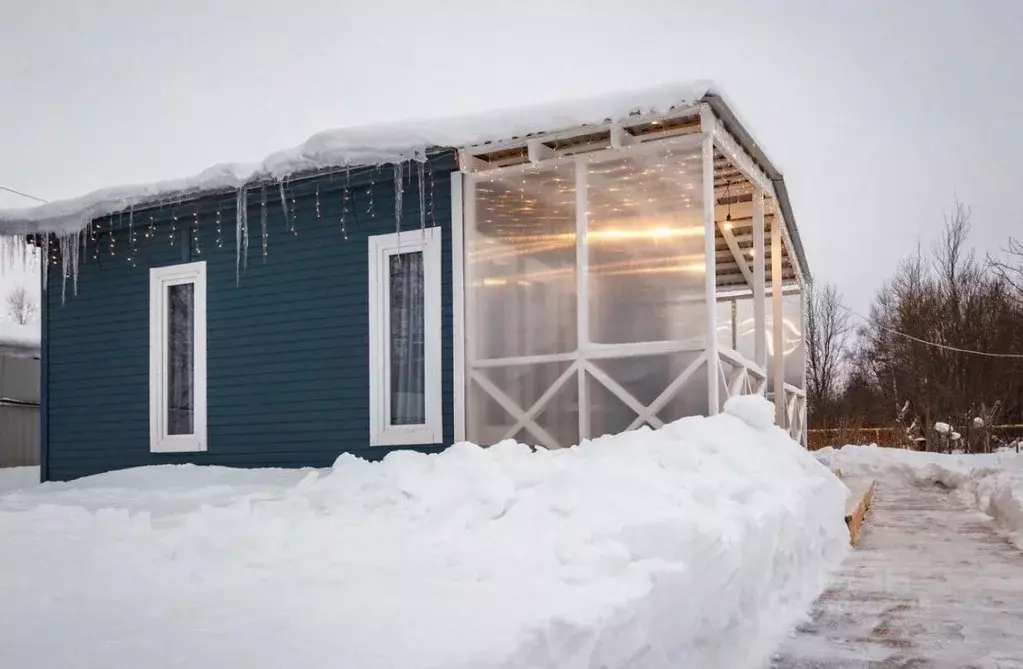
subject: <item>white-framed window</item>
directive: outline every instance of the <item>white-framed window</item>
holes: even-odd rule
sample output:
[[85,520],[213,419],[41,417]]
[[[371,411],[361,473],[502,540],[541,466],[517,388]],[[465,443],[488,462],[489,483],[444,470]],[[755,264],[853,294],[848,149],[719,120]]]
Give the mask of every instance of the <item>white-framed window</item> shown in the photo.
[[369,237],[368,242],[369,266],[370,384],[370,442],[372,446],[385,445],[435,444],[443,442],[441,364],[441,235],[438,227]]
[[150,269],[150,452],[194,452],[207,450],[206,345],[206,262],[196,262]]

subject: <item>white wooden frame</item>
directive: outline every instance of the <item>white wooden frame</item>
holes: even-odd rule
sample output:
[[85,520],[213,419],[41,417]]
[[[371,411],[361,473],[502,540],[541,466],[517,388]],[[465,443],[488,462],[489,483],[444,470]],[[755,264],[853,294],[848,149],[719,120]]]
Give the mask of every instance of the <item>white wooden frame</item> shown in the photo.
[[[648,424],[659,428],[663,422],[656,415],[702,367],[707,375],[707,414],[717,414],[724,398],[747,393],[767,394],[767,356],[764,196],[775,196],[773,182],[720,124],[709,105],[699,105],[700,133],[642,141],[613,123],[610,127],[610,147],[587,152],[561,153],[544,144],[551,138],[532,138],[525,143],[529,161],[509,165],[491,164],[475,157],[470,147],[459,154],[463,174],[452,185],[452,199],[460,204],[454,219],[455,234],[467,243],[475,228],[475,185],[478,179],[508,175],[539,166],[571,161],[576,164],[577,339],[577,349],[570,352],[479,360],[473,336],[475,316],[465,301],[464,287],[474,283],[461,245],[452,260],[463,275],[460,282],[456,277],[455,334],[456,357],[466,362],[461,373],[456,369],[456,428],[464,436],[467,404],[472,386],[484,391],[514,419],[502,438],[511,438],[524,428],[547,448],[565,447],[535,421],[552,398],[574,378],[578,384],[580,440],[590,437],[587,376],[595,379],[637,414],[629,429]],[[587,162],[613,154],[622,156],[660,150],[673,144],[694,147],[699,143],[702,154],[706,291],[701,298],[707,306],[706,340],[697,344],[686,342],[650,342],[616,345],[600,345],[590,342],[586,271],[588,259],[587,224]],[[730,348],[719,346],[716,334],[716,236],[714,165],[716,147],[754,184],[754,263],[746,263],[727,227],[720,228],[753,294],[757,360],[749,361]],[[651,404],[644,405],[591,361],[681,351],[700,352]],[[530,407],[520,407],[483,374],[484,369],[567,361],[567,367]],[[781,286],[781,245],[788,237],[778,211],[772,226],[772,284]],[[781,426],[797,421],[785,421],[785,391],[776,380],[775,400]],[[775,293],[775,322],[780,325],[780,291]],[[773,360],[778,370],[783,370],[783,354]],[[783,351],[777,325],[775,351]],[[796,267],[797,277],[801,282],[802,270]]]
[[[207,303],[206,262],[202,261],[150,269],[149,324],[150,353],[149,374],[150,436],[150,451],[156,453],[204,452],[208,447],[207,420],[207,338],[206,323]],[[167,425],[168,404],[167,389],[168,312],[167,293],[171,286],[193,284],[193,434],[168,434]]]
[[451,176],[450,193],[451,198],[452,272],[453,336],[453,405],[454,439],[455,443],[465,441],[466,409],[465,399],[466,389],[465,288],[464,269],[465,265],[463,203],[464,194],[462,172],[453,172]]
[[[716,365],[709,365],[704,343],[672,341],[603,344],[590,341],[587,266],[588,260],[587,219],[587,166],[590,161],[606,159],[610,155],[621,156],[651,153],[670,148],[702,146],[703,137],[695,134],[642,143],[632,143],[617,133],[614,143],[622,147],[577,154],[552,156],[550,151],[535,142],[529,145],[531,163],[500,167],[468,166],[460,181],[462,205],[458,222],[463,226],[463,235],[471,235],[475,227],[475,184],[478,179],[516,173],[531,166],[551,164],[557,161],[572,161],[575,165],[576,218],[577,348],[571,352],[486,359],[477,358],[473,337],[475,316],[470,308],[464,308],[463,334],[461,339],[456,335],[455,348],[464,343],[467,402],[469,385],[474,385],[485,392],[513,418],[513,423],[499,439],[511,438],[524,428],[546,448],[560,448],[571,444],[562,444],[535,420],[558,392],[574,379],[578,386],[579,407],[579,429],[580,439],[591,438],[587,377],[596,380],[637,414],[628,429],[634,429],[644,424],[660,428],[664,423],[656,416],[701,368],[713,369],[716,380]],[[694,351],[699,353],[650,404],[643,404],[592,361]],[[567,361],[568,366],[530,407],[522,407],[485,376],[484,369]],[[463,285],[472,285],[474,281],[469,264],[463,264]],[[707,281],[711,286],[700,300],[713,299],[714,281]],[[461,252],[464,260],[464,245]]]
[[[369,292],[370,418],[370,446],[397,446],[443,443],[441,351],[441,229],[433,228],[372,236],[368,238]],[[417,425],[390,425],[390,297],[389,260],[392,255],[422,252],[424,273],[424,297],[425,359],[424,364],[425,422]]]

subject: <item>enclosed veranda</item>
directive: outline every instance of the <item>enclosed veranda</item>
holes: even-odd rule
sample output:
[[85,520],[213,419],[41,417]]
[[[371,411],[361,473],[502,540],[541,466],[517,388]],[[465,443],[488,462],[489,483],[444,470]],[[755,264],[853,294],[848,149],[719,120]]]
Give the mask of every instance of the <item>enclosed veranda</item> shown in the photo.
[[687,415],[715,415],[730,396],[758,393],[775,402],[777,423],[805,445],[805,367],[802,296],[808,272],[782,177],[720,98],[711,95],[699,104],[656,116],[635,116],[620,122],[471,147],[461,150],[462,231],[455,230],[455,426],[464,426],[462,437],[485,445],[509,438],[547,448],[567,447],[584,439],[648,425],[658,427]]

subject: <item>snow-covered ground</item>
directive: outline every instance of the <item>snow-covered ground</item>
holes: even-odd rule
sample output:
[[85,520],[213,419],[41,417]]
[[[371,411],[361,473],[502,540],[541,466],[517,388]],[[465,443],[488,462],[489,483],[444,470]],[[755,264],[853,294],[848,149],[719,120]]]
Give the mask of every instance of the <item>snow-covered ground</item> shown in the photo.
[[989,454],[953,455],[910,451],[872,446],[845,446],[840,449],[826,448],[816,452],[817,457],[824,463],[846,475],[866,475],[882,478],[894,477],[918,485],[937,483],[955,490],[957,495],[970,505],[991,516],[1017,547],[1023,549],[1023,454],[1003,452]]
[[39,467],[10,467],[6,468],[0,468],[0,494],[28,487],[39,483],[40,477],[40,472]]
[[535,452],[510,442],[486,449],[463,443],[437,456],[398,452],[375,464],[342,455],[330,471],[238,470],[186,466],[146,468],[112,473],[63,484],[43,484],[0,496],[0,643],[4,667],[360,667],[533,667],[728,668],[759,667],[826,585],[829,574],[848,552],[842,515],[847,490],[828,470],[770,423],[773,408],[760,398],[740,398],[718,417],[685,419],[656,431],[644,430],[587,442],[575,449]]

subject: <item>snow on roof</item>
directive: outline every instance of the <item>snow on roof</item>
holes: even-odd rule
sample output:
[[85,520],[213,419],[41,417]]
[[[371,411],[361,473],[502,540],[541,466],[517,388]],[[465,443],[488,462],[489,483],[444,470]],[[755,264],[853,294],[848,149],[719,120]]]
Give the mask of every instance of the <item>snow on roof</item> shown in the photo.
[[79,231],[95,218],[170,197],[187,196],[205,191],[235,188],[262,178],[280,179],[303,171],[348,165],[361,166],[424,159],[428,149],[438,147],[455,148],[624,119],[635,114],[660,114],[695,104],[715,90],[710,82],[699,81],[685,84],[667,84],[645,89],[564,102],[536,105],[453,117],[328,130],[314,135],[298,146],[271,154],[259,163],[228,163],[216,165],[190,177],[145,184],[121,186],[99,190],[80,197],[49,203],[26,209],[0,210],[0,234],[17,235],[45,232],[68,233]]
[[40,331],[38,323],[25,325],[0,320],[0,355],[12,355],[18,357],[38,357],[40,350]]

